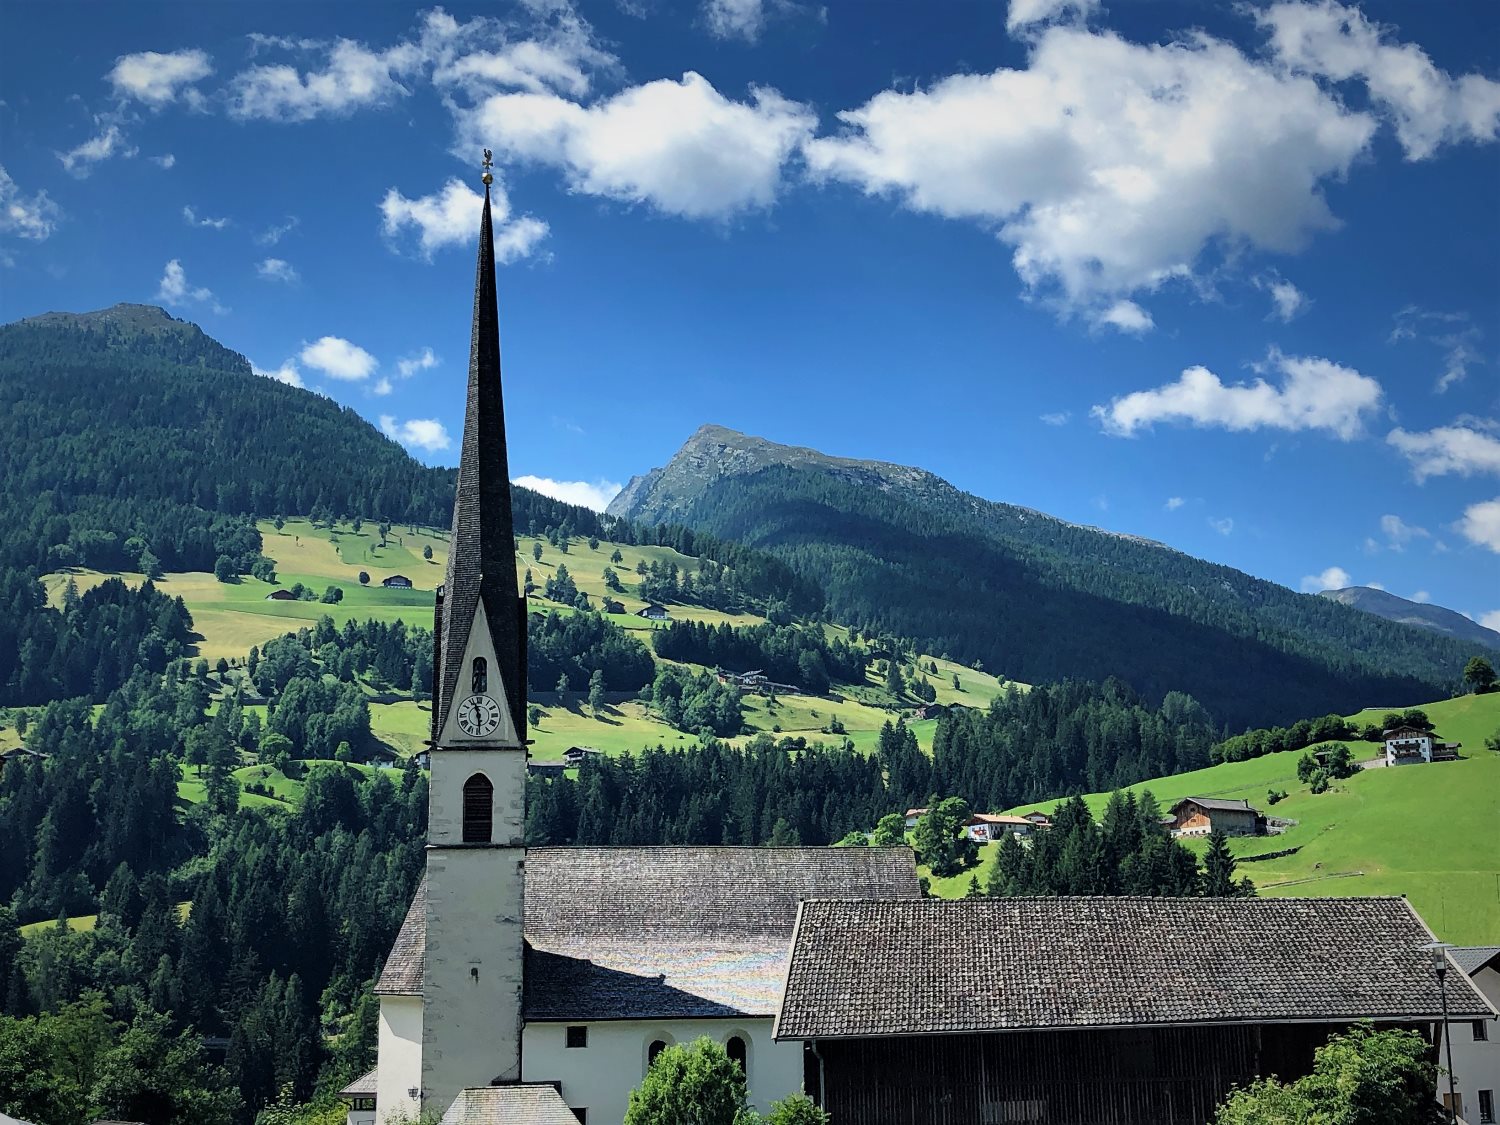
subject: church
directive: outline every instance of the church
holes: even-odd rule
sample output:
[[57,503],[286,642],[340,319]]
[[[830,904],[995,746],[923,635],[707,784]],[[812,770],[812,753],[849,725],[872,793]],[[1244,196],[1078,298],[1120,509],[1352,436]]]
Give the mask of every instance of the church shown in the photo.
[[465,420],[446,577],[435,604],[427,868],[377,986],[380,1003],[378,1067],[345,1090],[352,1125],[435,1119],[468,1123],[620,1125],[628,1097],[662,1047],[706,1035],[723,1044],[745,1071],[752,1101],[760,1110],[804,1085],[804,1050],[801,1043],[773,1041],[771,1032],[799,905],[811,898],[918,898],[920,889],[909,849],[749,848],[525,848],[526,605],[517,583],[502,391],[489,170],[485,170]]

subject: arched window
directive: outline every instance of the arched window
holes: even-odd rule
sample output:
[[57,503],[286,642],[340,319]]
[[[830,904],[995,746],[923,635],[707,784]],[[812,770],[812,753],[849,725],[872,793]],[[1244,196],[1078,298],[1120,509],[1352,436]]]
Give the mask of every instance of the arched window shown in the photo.
[[487,692],[487,660],[483,657],[475,657],[472,663],[471,694],[482,694]]
[[488,778],[481,774],[476,773],[465,782],[463,788],[463,815],[462,838],[464,843],[489,843],[492,839],[493,786]]
[[729,1058],[738,1065],[748,1081],[748,1047],[745,1039],[738,1035],[733,1035],[726,1042],[725,1047]]
[[647,1063],[648,1069],[653,1064],[660,1053],[665,1049],[668,1044],[663,1039],[656,1039],[651,1042],[648,1048],[647,1055]]

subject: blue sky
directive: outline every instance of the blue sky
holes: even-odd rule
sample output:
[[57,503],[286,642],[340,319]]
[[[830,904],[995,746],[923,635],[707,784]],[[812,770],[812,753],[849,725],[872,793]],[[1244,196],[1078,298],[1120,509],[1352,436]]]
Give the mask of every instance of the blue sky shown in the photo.
[[5,319],[129,300],[163,304],[249,357],[258,370],[345,402],[431,464],[453,463],[460,426],[481,146],[496,150],[502,326],[513,470],[566,497],[592,499],[664,460],[705,421],[839,454],[921,465],[978,494],[1162,542],[1302,589],[1359,582],[1453,606],[1500,629],[1500,7],[1486,0],[1348,5],[1319,0],[1233,5],[1196,0],[901,0],[546,0],[438,8],[377,3],[20,3],[9,4],[0,63],[0,301]]

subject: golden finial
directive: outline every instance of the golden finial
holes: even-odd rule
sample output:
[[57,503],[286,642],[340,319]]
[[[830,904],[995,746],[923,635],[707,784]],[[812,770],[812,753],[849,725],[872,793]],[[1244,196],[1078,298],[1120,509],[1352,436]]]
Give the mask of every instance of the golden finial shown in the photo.
[[483,161],[482,165],[483,171],[481,179],[486,187],[490,186],[493,181],[493,176],[491,172],[492,164],[492,151],[486,147],[483,151]]

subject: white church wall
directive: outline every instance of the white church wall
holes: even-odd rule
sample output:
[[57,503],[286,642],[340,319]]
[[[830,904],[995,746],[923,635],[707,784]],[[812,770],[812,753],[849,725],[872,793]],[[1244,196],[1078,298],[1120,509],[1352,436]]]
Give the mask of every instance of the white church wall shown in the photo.
[[410,1097],[408,1091],[414,1088],[420,1090],[422,1083],[421,1065],[423,1008],[421,996],[380,996],[378,1035],[377,1120],[383,1125],[388,1121],[415,1117],[419,1111],[419,1099]]
[[[1474,1123],[1495,1121],[1500,1115],[1500,1019],[1479,1020],[1480,1039],[1475,1039],[1475,1024],[1471,1021],[1456,1021],[1451,1024],[1454,1085],[1462,1100],[1462,1113],[1466,1120]],[[1500,970],[1488,968],[1476,973],[1471,980],[1492,1003],[1500,1008]],[[1495,1114],[1488,1118],[1481,1116],[1480,1091],[1487,1091]],[[1440,1096],[1447,1094],[1448,1084],[1445,1077],[1439,1077],[1438,1088]]]
[[[802,1088],[802,1046],[800,1042],[777,1043],[771,1039],[771,1018],[745,1019],[648,1021],[614,1021],[569,1025],[561,1023],[527,1023],[523,1033],[523,1082],[562,1081],[562,1096],[570,1107],[587,1109],[589,1125],[622,1125],[630,1090],[638,1087],[647,1070],[647,1053],[653,1040],[684,1044],[704,1035],[723,1045],[734,1034],[747,1041],[749,1098],[757,1111],[768,1112],[770,1103]],[[587,1047],[566,1047],[567,1026],[588,1027]]]

